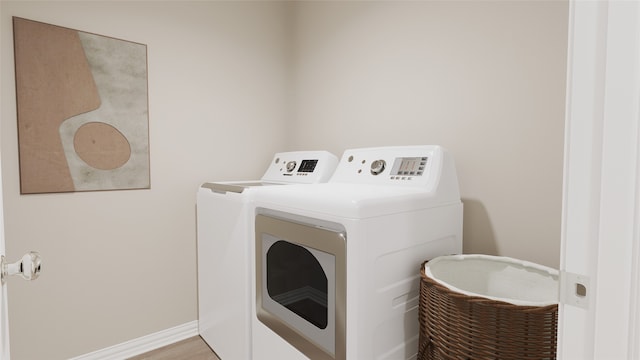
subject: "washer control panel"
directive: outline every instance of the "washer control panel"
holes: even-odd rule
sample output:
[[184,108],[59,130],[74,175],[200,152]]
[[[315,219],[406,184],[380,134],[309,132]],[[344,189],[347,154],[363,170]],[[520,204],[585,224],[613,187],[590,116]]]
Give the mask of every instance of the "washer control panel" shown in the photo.
[[266,182],[307,183],[313,183],[326,182],[332,175],[338,163],[338,158],[334,155],[325,151],[297,151],[295,152],[288,152],[276,153],[261,181]]
[[391,176],[397,179],[403,180],[403,178],[410,179],[415,176],[423,176],[426,169],[429,158],[428,156],[420,156],[416,157],[397,158],[391,171]]
[[[367,148],[346,150],[343,155],[330,182],[341,182],[371,184],[425,187],[438,179],[447,150],[439,146],[431,145],[420,146]],[[447,156],[447,161],[452,161],[449,156]]]

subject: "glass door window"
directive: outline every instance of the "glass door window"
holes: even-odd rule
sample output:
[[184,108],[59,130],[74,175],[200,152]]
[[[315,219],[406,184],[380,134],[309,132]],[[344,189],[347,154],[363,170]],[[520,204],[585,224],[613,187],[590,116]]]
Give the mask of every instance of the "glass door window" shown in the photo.
[[301,246],[280,240],[269,247],[266,254],[267,286],[268,294],[272,299],[320,329],[326,329],[328,318],[328,284],[327,277],[321,265],[310,251]]

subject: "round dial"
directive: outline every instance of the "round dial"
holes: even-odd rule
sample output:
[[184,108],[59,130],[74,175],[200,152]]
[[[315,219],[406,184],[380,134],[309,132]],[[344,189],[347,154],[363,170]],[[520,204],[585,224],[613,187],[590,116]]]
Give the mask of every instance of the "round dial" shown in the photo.
[[370,170],[372,175],[377,175],[383,172],[386,167],[386,163],[384,160],[380,159],[381,160],[376,160],[371,163],[371,170]]
[[297,164],[296,161],[290,161],[286,163],[286,170],[287,172],[291,172],[295,170]]

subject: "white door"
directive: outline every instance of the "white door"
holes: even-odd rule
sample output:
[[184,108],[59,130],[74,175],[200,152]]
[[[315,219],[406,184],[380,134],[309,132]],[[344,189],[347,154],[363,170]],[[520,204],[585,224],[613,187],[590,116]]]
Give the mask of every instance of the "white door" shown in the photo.
[[616,359],[640,359],[640,146],[640,3],[628,1],[570,1],[570,27],[567,93],[567,121],[565,137],[565,173],[563,203],[563,225],[561,263],[561,304],[559,314],[558,358],[563,360]]
[[[0,360],[10,360],[9,351],[9,338],[8,319],[7,296],[7,288],[3,280],[1,287],[0,298]],[[0,256],[4,256],[5,252],[4,225],[2,187],[1,170],[0,173]]]
[[3,212],[2,181],[1,171],[0,174],[0,273],[1,277],[0,306],[0,360],[10,360],[9,332],[8,321],[7,283],[10,275],[19,275],[26,280],[35,280],[39,275],[41,267],[40,255],[36,252],[31,252],[24,255],[21,259],[14,263],[10,263],[5,257],[4,219]]

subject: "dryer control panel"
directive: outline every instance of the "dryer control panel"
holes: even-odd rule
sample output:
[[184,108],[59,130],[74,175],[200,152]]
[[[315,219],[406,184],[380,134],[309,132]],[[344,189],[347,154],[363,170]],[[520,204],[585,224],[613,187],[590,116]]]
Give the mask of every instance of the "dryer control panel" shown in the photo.
[[446,149],[433,145],[426,145],[422,146],[407,146],[352,149],[345,151],[330,182],[337,182],[402,186],[435,189],[442,177],[455,180],[455,186],[457,186],[457,179],[452,158]]
[[265,173],[261,179],[264,182],[279,182],[307,184],[325,182],[331,177],[338,163],[338,158],[334,155],[325,151],[300,151],[296,152],[286,152],[276,153]]

